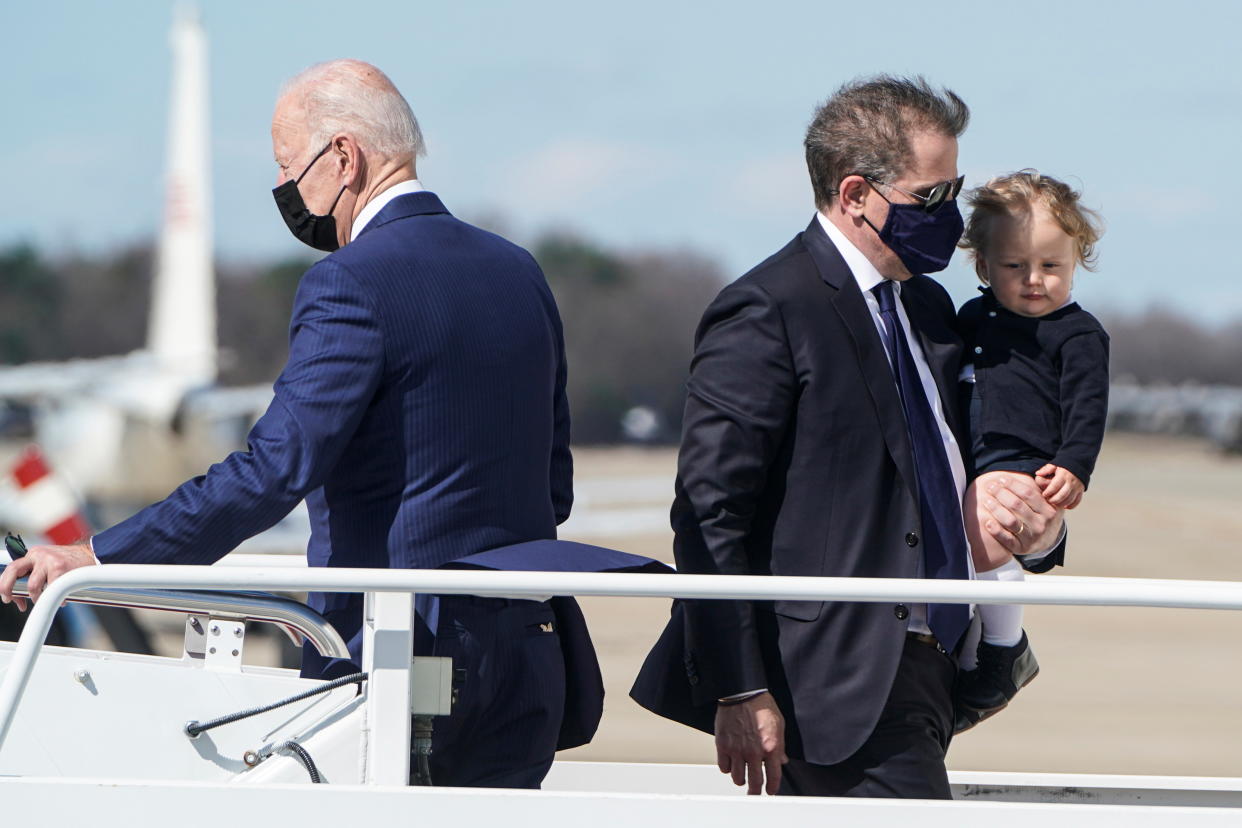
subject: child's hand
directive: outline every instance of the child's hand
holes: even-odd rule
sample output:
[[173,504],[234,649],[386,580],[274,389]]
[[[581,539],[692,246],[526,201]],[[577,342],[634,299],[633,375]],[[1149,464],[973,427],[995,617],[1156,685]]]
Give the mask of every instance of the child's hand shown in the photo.
[[1081,501],[1085,488],[1080,480],[1072,473],[1066,469],[1051,464],[1047,464],[1036,472],[1035,479],[1046,501],[1059,508],[1074,509]]

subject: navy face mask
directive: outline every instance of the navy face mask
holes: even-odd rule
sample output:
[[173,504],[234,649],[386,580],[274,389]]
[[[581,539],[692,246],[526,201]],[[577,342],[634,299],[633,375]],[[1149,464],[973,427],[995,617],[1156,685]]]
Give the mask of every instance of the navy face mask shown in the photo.
[[294,236],[305,244],[321,251],[332,252],[339,248],[336,230],[336,223],[332,214],[346,186],[342,187],[326,215],[318,215],[311,213],[305,204],[297,185],[304,178],[316,161],[326,153],[330,147],[330,142],[315,157],[297,179],[288,181],[273,189],[273,195],[280,214]]
[[880,238],[899,258],[912,275],[938,272],[946,268],[964,230],[964,222],[955,200],[945,201],[933,212],[926,212],[922,204],[896,204],[884,198],[890,205],[887,217],[882,227],[878,229],[864,217],[870,227],[877,232]]

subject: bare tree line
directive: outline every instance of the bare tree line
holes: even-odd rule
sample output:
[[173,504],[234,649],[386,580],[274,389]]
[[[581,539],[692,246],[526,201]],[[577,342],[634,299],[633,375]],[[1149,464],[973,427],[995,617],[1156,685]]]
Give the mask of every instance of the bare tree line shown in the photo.
[[1144,385],[1222,385],[1242,387],[1242,316],[1228,323],[1213,325],[1202,323],[1174,310],[1154,307],[1138,314],[1100,313],[1100,317],[1111,337],[1110,366],[1114,382]]

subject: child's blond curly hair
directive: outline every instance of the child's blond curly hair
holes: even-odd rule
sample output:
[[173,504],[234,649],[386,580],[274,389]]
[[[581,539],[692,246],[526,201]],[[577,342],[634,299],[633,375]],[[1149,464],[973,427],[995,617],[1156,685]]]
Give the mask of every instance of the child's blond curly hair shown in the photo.
[[1077,263],[1089,270],[1094,270],[1097,258],[1095,246],[1103,231],[1103,223],[1098,213],[1080,204],[1080,194],[1064,182],[1031,169],[995,177],[967,194],[967,201],[972,210],[960,247],[970,251],[980,280],[986,284],[987,280],[981,259],[985,256],[993,219],[999,216],[1013,216],[1028,212],[1037,204],[1043,205],[1065,233],[1074,240]]

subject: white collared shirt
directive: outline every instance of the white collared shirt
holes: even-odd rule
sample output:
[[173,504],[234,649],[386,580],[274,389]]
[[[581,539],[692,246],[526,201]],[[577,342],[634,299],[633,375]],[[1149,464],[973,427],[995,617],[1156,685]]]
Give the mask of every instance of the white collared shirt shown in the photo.
[[350,240],[356,239],[369,222],[390,202],[399,196],[423,191],[426,190],[417,179],[409,179],[395,184],[374,196],[364,207],[352,224]]
[[[896,311],[926,396],[932,408],[934,418],[939,429],[958,495],[958,503],[962,501],[967,485],[966,472],[960,448],[946,420],[940,394],[921,346],[919,338],[914,335],[900,297],[903,284],[893,279]],[[862,293],[882,341],[887,337],[877,298],[871,290],[886,280],[860,250],[848,240],[844,233],[819,212],[816,218],[845,261]],[[926,624],[926,604],[911,605],[908,628],[913,632],[924,633],[931,632]],[[974,575],[973,563],[968,556],[968,570],[972,579]],[[891,363],[887,348],[883,348],[884,353]],[[923,577],[921,558],[919,577]],[[967,543],[963,526],[963,544]]]

